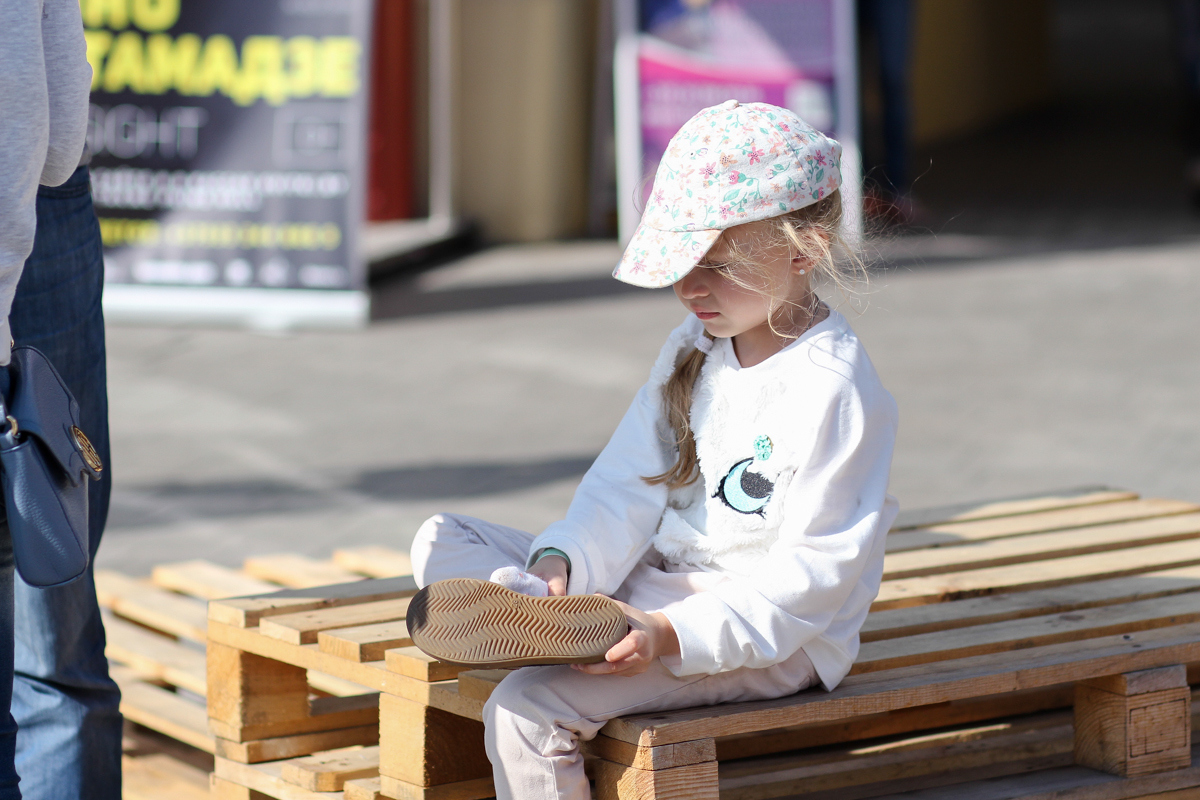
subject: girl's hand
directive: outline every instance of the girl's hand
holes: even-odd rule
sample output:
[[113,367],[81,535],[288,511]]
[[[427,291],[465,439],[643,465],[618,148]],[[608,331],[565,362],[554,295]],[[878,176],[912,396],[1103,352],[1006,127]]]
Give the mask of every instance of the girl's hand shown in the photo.
[[615,600],[621,608],[630,624],[630,632],[606,653],[604,662],[589,664],[573,664],[573,668],[591,674],[633,676],[646,671],[659,657],[679,654],[679,642],[675,631],[668,618],[660,612],[649,614]]
[[548,555],[539,559],[533,566],[528,569],[528,573],[537,576],[547,583],[550,596],[565,596],[568,577],[568,562],[564,558],[554,555]]

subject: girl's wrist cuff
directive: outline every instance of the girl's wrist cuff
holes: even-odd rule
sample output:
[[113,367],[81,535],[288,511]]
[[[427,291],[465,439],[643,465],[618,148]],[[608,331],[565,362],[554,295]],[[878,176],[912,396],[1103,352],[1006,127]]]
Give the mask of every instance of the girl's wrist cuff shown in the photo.
[[569,556],[563,551],[557,548],[551,547],[547,547],[538,551],[534,556],[530,564],[532,566],[542,559],[548,556],[557,556],[563,558],[567,565],[568,578],[571,571],[571,562]]

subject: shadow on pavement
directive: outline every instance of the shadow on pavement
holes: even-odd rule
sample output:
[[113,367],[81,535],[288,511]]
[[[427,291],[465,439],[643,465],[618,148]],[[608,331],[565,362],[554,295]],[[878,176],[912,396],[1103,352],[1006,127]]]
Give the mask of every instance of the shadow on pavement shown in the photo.
[[328,491],[317,491],[298,485],[266,480],[218,481],[194,484],[164,484],[127,489],[114,493],[108,529],[129,529],[168,524],[188,519],[219,519],[309,511],[339,506],[363,498],[397,502],[479,497],[521,490],[581,476],[592,465],[595,455],[528,461],[414,466],[362,472],[349,482]]
[[546,304],[566,301],[590,299],[646,291],[623,283],[610,277],[503,284],[421,292],[411,279],[400,279],[373,286],[371,294],[371,320],[387,320],[467,311]]
[[385,470],[363,472],[356,482],[346,488],[382,500],[420,500],[484,496],[530,488],[560,480],[581,476],[591,465],[596,456],[561,458],[542,461],[407,467]]

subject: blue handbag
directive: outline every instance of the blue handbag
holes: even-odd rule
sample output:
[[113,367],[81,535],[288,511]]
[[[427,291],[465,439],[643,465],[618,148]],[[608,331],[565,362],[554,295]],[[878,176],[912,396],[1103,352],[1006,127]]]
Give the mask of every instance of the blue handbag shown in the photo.
[[88,503],[88,479],[98,480],[103,466],[90,442],[79,427],[79,406],[47,357],[35,348],[24,346],[14,348],[8,369],[10,381],[8,394],[0,398],[0,475],[17,570],[27,584],[44,587],[67,584],[83,574],[89,562]]

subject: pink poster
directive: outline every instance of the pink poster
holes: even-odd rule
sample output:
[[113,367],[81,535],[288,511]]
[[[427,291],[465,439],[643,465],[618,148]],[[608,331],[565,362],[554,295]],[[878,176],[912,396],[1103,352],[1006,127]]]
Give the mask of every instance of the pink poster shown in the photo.
[[637,64],[643,183],[648,184],[671,137],[698,110],[733,98],[743,102],[764,102],[790,108],[815,127],[836,135],[834,0],[642,0]]

